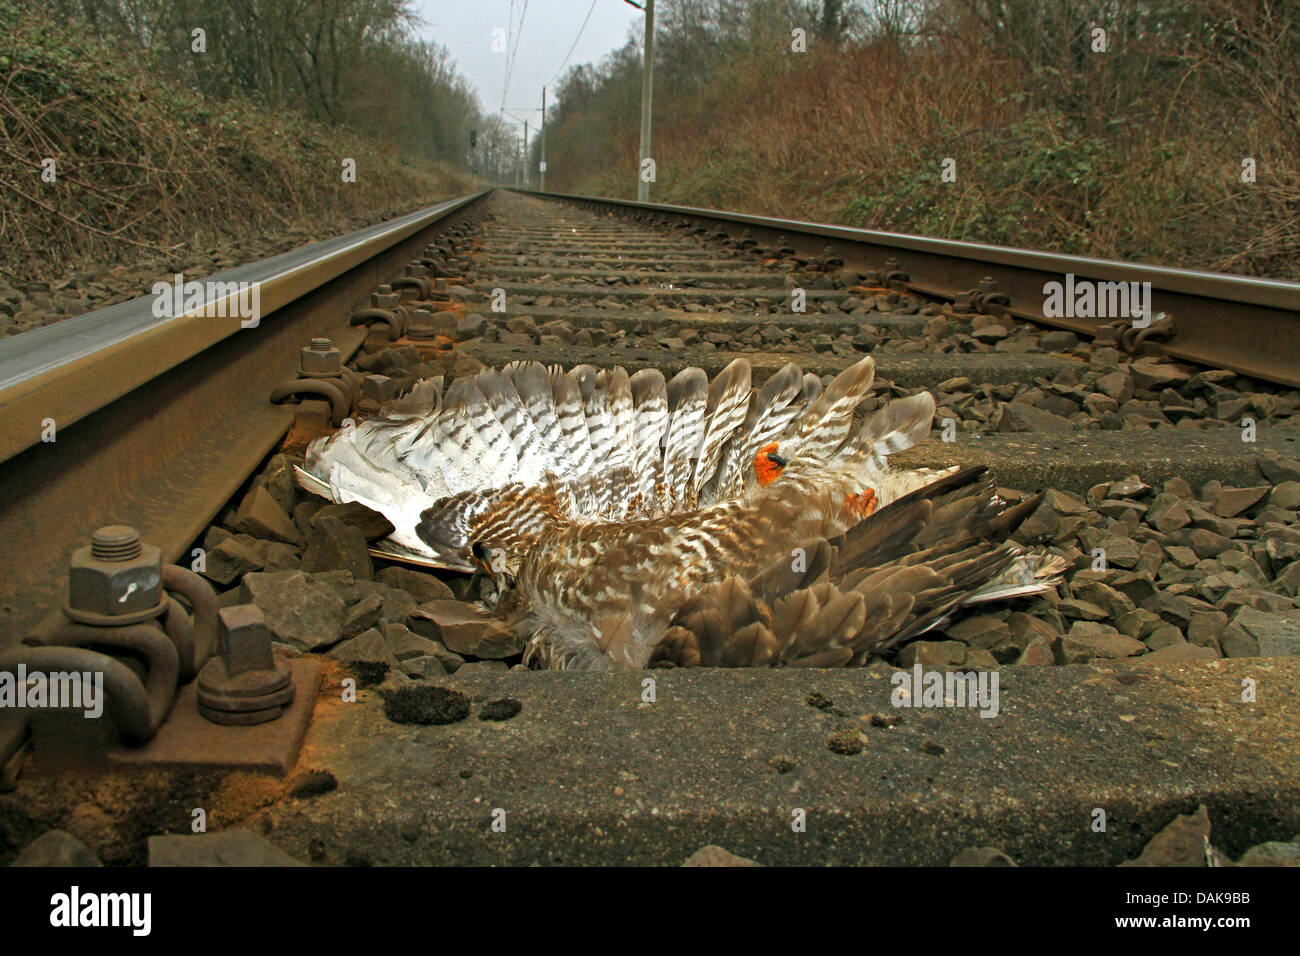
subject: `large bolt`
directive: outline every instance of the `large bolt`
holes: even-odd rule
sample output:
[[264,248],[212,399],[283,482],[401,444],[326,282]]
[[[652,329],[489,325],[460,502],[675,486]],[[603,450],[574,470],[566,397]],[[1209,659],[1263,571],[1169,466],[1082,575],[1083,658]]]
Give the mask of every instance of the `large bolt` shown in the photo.
[[342,370],[341,352],[334,347],[328,338],[313,338],[310,345],[302,349],[300,355],[300,373],[309,376],[339,375]]
[[1120,329],[1113,324],[1098,327],[1095,333],[1093,342],[1094,346],[1103,345],[1119,345]]
[[396,308],[399,304],[400,298],[397,294],[392,292],[390,287],[385,285],[380,287],[379,291],[372,293],[370,297],[371,307],[390,311]]
[[295,690],[288,667],[276,661],[271,646],[271,633],[260,608],[251,604],[222,608],[219,613],[218,656],[213,657],[199,672],[197,694],[199,711],[207,720],[224,725],[251,725],[273,720],[292,702]]
[[250,671],[269,670],[275,667],[271,646],[271,634],[260,609],[255,605],[240,605],[220,610],[219,643],[218,648],[224,662],[227,676],[235,677]]
[[90,545],[75,551],[69,564],[69,598],[67,609],[70,617],[89,623],[102,623],[95,618],[133,618],[141,620],[163,610],[162,556],[159,547],[142,543],[137,529],[116,525],[100,528],[94,533]]
[[438,332],[433,322],[433,313],[426,309],[412,309],[410,322],[407,334],[411,340],[426,340],[433,339]]
[[366,375],[362,382],[362,393],[363,399],[368,399],[375,402],[377,406],[394,398],[396,394],[395,384],[392,378],[384,375]]

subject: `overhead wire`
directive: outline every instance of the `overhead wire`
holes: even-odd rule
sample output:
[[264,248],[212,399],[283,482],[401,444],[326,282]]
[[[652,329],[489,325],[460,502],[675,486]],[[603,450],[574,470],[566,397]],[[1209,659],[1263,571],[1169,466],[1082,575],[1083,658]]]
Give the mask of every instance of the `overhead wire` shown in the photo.
[[515,0],[510,0],[510,9],[508,14],[505,53],[503,84],[503,92],[500,110],[504,110],[504,105],[506,97],[506,88],[508,86],[510,71],[510,40],[513,32]]
[[562,64],[550,81],[547,85],[552,86],[559,77],[568,63],[580,40],[594,10],[597,0],[593,0],[591,5],[576,37]]
[[518,47],[522,37],[522,30],[528,7],[528,0],[524,0],[515,37],[514,50],[507,53],[507,66],[501,106],[504,110],[504,104],[508,95],[509,84],[517,58]]

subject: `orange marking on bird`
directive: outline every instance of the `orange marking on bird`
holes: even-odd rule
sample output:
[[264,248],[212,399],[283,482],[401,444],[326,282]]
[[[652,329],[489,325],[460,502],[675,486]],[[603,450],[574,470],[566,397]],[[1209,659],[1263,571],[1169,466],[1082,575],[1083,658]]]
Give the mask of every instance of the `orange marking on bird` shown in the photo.
[[860,519],[864,519],[872,514],[876,509],[879,501],[873,489],[868,488],[857,494],[846,495],[845,506],[846,510]]
[[758,484],[762,486],[767,486],[778,478],[784,468],[789,463],[787,459],[777,453],[778,444],[774,442],[763,447],[755,454],[754,466]]

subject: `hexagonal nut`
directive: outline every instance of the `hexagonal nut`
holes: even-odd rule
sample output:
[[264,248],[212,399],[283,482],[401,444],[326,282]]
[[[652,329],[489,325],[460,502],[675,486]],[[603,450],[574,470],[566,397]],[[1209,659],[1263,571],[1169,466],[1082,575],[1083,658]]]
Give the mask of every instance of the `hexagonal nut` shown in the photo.
[[275,663],[271,646],[272,636],[261,609],[252,603],[219,609],[218,652],[225,663],[227,676],[233,677],[249,671],[274,669]]
[[399,303],[399,296],[395,293],[371,293],[371,303],[372,307],[391,311],[397,307]]
[[406,267],[405,272],[406,277],[421,278],[427,276],[427,270],[423,263],[418,261],[410,262]]
[[163,595],[161,550],[156,546],[142,543],[140,555],[127,561],[105,561],[94,557],[90,545],[74,551],[69,568],[69,606],[74,610],[103,615],[120,616],[146,611],[158,605]]
[[333,346],[323,349],[318,349],[312,346],[308,346],[301,349],[300,367],[301,371],[309,373],[337,373],[341,371],[342,365],[341,352]]

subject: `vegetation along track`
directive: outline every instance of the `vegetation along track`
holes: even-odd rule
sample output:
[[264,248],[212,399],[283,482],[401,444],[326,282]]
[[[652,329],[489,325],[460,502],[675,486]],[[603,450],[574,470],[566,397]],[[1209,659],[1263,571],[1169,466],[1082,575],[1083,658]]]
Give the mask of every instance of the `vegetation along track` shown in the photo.
[[[751,361],[756,386],[788,362],[828,378],[870,352],[879,366],[870,411],[890,398],[929,389],[939,405],[931,440],[894,458],[904,466],[987,465],[1005,498],[1050,492],[1017,536],[1063,555],[1071,566],[1061,594],[973,612],[900,651],[895,663],[990,669],[1001,665],[1170,663],[1300,654],[1300,633],[1293,621],[1300,584],[1300,364],[1295,333],[1300,286],[666,207],[500,191],[470,196],[389,224],[237,270],[227,278],[262,279],[264,320],[254,331],[211,317],[150,321],[148,298],[0,342],[0,440],[7,471],[0,523],[8,643],[56,615],[66,589],[67,558],[100,524],[130,523],[171,562],[204,548],[206,576],[230,604],[253,595],[273,620],[277,605],[331,590],[343,603],[302,627],[325,628],[317,637],[276,632],[302,651],[329,652],[368,614],[405,635],[423,634],[417,602],[468,595],[462,575],[437,579],[354,553],[311,520],[324,503],[293,486],[291,469],[310,437],[377,408],[427,375],[461,376],[516,360],[716,373],[739,355]],[[1169,316],[1145,336],[1107,318],[1045,318],[1043,285],[1069,274],[1083,280],[1152,282],[1152,313]],[[504,670],[518,659],[470,636],[457,649],[396,658],[412,677]],[[322,336],[350,360],[338,387],[286,383],[299,349]],[[276,572],[311,571],[305,592],[276,594]],[[358,590],[337,577],[343,568],[374,585]],[[58,440],[41,441],[50,421]]]

